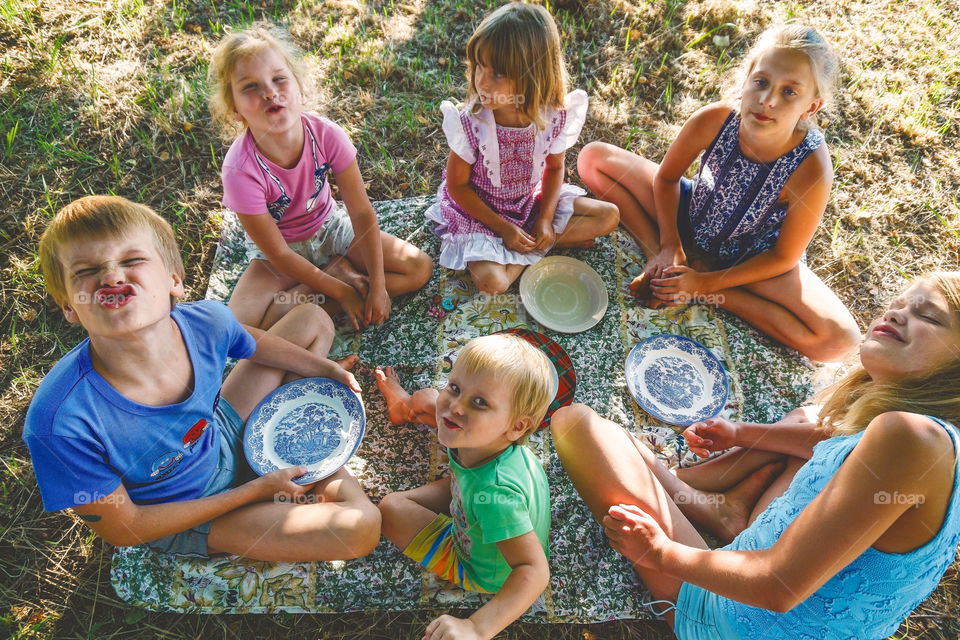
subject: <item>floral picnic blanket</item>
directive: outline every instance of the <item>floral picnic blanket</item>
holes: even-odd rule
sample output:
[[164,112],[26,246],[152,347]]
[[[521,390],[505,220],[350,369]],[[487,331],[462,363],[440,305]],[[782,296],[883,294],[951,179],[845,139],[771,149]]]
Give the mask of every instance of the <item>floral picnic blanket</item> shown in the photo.
[[[572,335],[557,333],[538,325],[525,311],[514,286],[508,294],[486,298],[478,296],[467,274],[437,267],[429,283],[419,292],[395,300],[389,321],[359,334],[339,333],[330,357],[360,354],[355,373],[363,388],[368,427],[362,446],[348,464],[375,503],[388,492],[419,486],[446,473],[446,459],[433,431],[422,425],[391,426],[373,376],[374,366],[394,364],[407,390],[442,384],[452,365],[452,355],[472,337],[518,326],[546,333],[567,351],[577,371],[576,399],[646,438],[661,459],[670,466],[696,464],[678,431],[646,414],[629,395],[624,377],[624,359],[635,343],[654,334],[673,333],[690,337],[709,347],[727,369],[730,389],[723,415],[736,419],[771,422],[809,397],[821,373],[808,360],[770,341],[734,317],[711,307],[697,305],[654,311],[636,306],[626,287],[643,266],[637,245],[620,229],[590,249],[558,252],[586,261],[605,281],[610,304],[601,322],[587,331]],[[383,538],[374,552],[365,558],[342,562],[302,563],[260,562],[226,555],[202,560],[156,553],[141,547],[115,549],[110,580],[121,599],[152,610],[200,613],[347,612],[351,611],[474,608],[483,603],[484,596],[462,591],[427,573]],[[652,614],[641,603],[649,597],[626,561],[614,552],[569,481],[553,449],[548,430],[541,430],[527,443],[541,459],[550,482],[553,526],[550,539],[551,586],[522,619],[533,622],[595,622],[623,618],[652,618]],[[432,196],[376,203],[381,227],[437,256],[439,245],[422,215]],[[206,297],[225,301],[245,264],[241,228],[233,215],[225,214],[221,241]],[[440,301],[448,298],[455,308],[446,311]]]

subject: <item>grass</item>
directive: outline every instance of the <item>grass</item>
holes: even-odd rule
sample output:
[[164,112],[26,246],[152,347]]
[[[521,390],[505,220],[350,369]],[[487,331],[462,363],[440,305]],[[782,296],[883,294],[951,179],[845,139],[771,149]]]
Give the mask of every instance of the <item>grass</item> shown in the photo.
[[[115,193],[152,205],[175,226],[188,268],[188,296],[197,299],[204,291],[219,230],[219,161],[225,149],[206,112],[205,72],[210,49],[226,30],[266,18],[287,28],[304,51],[315,83],[307,95],[313,106],[345,127],[360,150],[360,164],[372,200],[418,195],[435,191],[446,154],[437,107],[442,98],[463,96],[463,50],[473,28],[496,2],[456,0],[314,0],[117,0],[89,1],[0,0],[0,221],[0,634],[14,638],[235,637],[418,638],[428,615],[387,613],[332,616],[191,616],[144,613],[117,601],[108,582],[109,549],[67,513],[44,514],[20,431],[30,396],[49,367],[82,337],[45,296],[36,263],[36,243],[46,221],[64,204],[85,193]],[[836,182],[824,220],[809,250],[809,262],[865,324],[914,274],[934,268],[957,269],[960,261],[960,144],[960,58],[956,53],[956,4],[943,1],[757,2],[753,0],[554,0],[550,4],[563,36],[572,83],[591,93],[591,115],[579,143],[601,138],[658,159],[692,110],[718,96],[721,78],[765,25],[794,16],[822,28],[843,56],[842,89],[824,124],[835,165]],[[896,638],[956,638],[960,633],[960,591],[955,563],[932,596],[899,628]],[[506,635],[519,638],[670,638],[662,623],[626,622],[586,627],[513,625]],[[575,149],[568,156],[568,178],[575,181]]]

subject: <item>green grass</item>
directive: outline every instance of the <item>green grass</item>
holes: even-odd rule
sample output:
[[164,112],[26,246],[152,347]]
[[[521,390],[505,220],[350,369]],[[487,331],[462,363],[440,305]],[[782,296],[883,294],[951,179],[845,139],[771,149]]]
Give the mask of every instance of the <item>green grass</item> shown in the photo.
[[[85,193],[116,193],[151,205],[175,225],[187,267],[188,296],[203,294],[219,232],[220,162],[225,148],[206,111],[206,59],[222,33],[266,18],[288,29],[304,52],[314,86],[307,97],[313,106],[345,127],[360,151],[359,162],[372,200],[435,192],[447,153],[437,108],[442,99],[464,97],[463,49],[477,22],[499,2],[456,0],[377,1],[315,0],[122,0],[54,3],[37,0],[0,0],[0,202],[0,463],[0,637],[171,638],[269,636],[352,638],[419,638],[427,614],[209,617],[143,613],[117,601],[107,580],[109,550],[68,514],[44,514],[19,432],[30,396],[49,366],[82,338],[45,296],[36,265],[36,244],[45,222],[64,204]],[[916,273],[937,267],[957,269],[960,262],[960,144],[960,57],[956,54],[957,6],[945,1],[828,1],[761,3],[707,0],[559,0],[550,3],[564,42],[572,86],[586,89],[591,97],[591,115],[579,143],[601,138],[659,160],[687,115],[720,95],[722,78],[765,25],[796,16],[821,28],[843,56],[842,90],[824,123],[837,178],[825,219],[808,252],[810,264],[839,293],[863,324]],[[897,638],[956,638],[960,633],[957,569],[954,564],[939,588],[900,629]],[[507,634],[519,638],[669,638],[663,623],[631,622],[590,627],[514,625]],[[577,181],[574,159],[579,146],[566,156],[571,180]],[[714,35],[729,36],[727,46],[716,46]]]

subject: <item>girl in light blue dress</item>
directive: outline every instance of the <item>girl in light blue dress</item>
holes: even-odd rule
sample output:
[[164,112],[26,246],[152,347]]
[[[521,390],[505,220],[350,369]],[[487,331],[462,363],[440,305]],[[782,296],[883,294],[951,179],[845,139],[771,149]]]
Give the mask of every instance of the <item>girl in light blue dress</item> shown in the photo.
[[[918,279],[872,324],[860,349],[860,365],[825,394],[825,405],[794,410],[774,425],[736,423],[716,418],[690,426],[683,434],[698,456],[731,448],[717,458],[673,474],[655,459],[651,449],[627,432],[581,404],[557,411],[551,423],[555,447],[568,474],[617,551],[629,559],[653,596],[652,606],[672,624],[679,639],[776,638],[888,638],[908,614],[932,592],[954,558],[960,538],[960,469],[958,465],[960,406],[960,272],[940,272]],[[729,544],[710,551],[694,522]]]

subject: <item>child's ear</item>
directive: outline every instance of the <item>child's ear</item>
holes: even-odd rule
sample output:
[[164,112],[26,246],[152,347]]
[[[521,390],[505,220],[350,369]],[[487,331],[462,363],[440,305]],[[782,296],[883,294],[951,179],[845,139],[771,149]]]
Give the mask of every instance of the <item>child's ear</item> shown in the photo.
[[182,277],[176,273],[171,273],[172,287],[171,285],[170,295],[175,298],[182,298],[185,294],[185,289]]
[[820,110],[824,103],[823,99],[817,96],[812,102],[806,111],[801,116],[800,120],[808,120],[811,118]]
[[62,303],[61,308],[66,320],[70,323],[78,323],[79,319],[78,315],[74,309],[67,303]]
[[525,415],[524,417],[518,418],[507,432],[507,437],[511,442],[515,442],[521,438],[533,425],[533,421],[531,417]]

